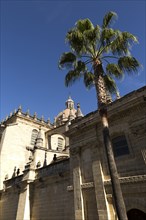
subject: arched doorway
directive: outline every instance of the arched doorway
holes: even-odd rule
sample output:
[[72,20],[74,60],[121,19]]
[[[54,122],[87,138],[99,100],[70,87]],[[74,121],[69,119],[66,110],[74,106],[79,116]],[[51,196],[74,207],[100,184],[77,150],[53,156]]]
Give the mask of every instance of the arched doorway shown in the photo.
[[146,220],[146,213],[145,213],[142,211],[138,209],[132,209],[127,212],[128,220]]

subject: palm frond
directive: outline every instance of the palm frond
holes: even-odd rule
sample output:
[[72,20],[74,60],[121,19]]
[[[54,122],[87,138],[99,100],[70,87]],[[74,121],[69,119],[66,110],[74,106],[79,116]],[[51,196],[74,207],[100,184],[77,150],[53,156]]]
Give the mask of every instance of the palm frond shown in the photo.
[[117,37],[111,44],[111,50],[113,54],[116,54],[120,56],[121,55],[125,55],[130,54],[130,50],[132,46],[133,43],[138,43],[138,41],[136,37],[130,33],[128,32],[119,32],[118,36]]
[[97,30],[97,27],[91,30],[88,30],[84,31],[84,39],[85,45],[84,43],[86,50],[87,54],[90,54],[92,56],[96,56],[96,45],[99,38],[99,30]]
[[82,33],[84,33],[84,31],[89,30],[93,30],[94,29],[94,25],[92,23],[89,19],[81,19],[83,20],[79,20],[76,22],[76,26],[77,30],[78,30]]
[[87,67],[86,66],[85,62],[84,62],[80,60],[76,62],[75,69],[74,70],[78,72],[83,73],[85,72]]
[[103,29],[103,30],[101,34],[101,38],[100,39],[102,46],[108,45],[115,39],[118,34],[119,31],[117,30],[115,30],[111,28],[107,28]]
[[[109,27],[117,16],[117,14],[111,11],[106,14],[103,20],[103,24],[101,28],[97,25],[95,27],[89,19],[85,19],[77,21],[76,26],[69,31],[66,36],[66,41],[68,42],[72,52],[64,53],[61,57],[59,63],[59,67],[61,68],[65,67],[70,70],[67,74],[65,78],[65,85],[67,86],[71,85],[76,81],[83,77],[85,86],[89,88],[95,85],[94,78],[97,73],[96,68],[93,68],[98,66],[98,71],[102,76],[104,80],[107,91],[111,93],[115,93],[117,89],[116,87],[115,78],[121,79],[126,71],[129,75],[132,72],[137,72],[140,64],[134,57],[130,56],[130,50],[133,44],[138,42],[137,38],[129,32],[120,32],[119,30],[115,30]],[[105,61],[106,67],[103,67],[102,61]],[[90,71],[89,65],[92,69]]]
[[95,25],[94,30],[96,34],[96,40],[99,41],[100,40],[101,32],[101,27],[99,25]]
[[113,76],[119,79],[123,78],[123,72],[121,68],[120,68],[118,64],[113,63],[109,63],[108,65],[107,63],[106,69],[106,73],[111,76]]
[[131,44],[135,42],[136,43],[138,43],[138,41],[137,37],[128,32],[122,32],[123,38],[124,40],[129,42]]
[[99,26],[97,25],[96,24],[95,28],[91,29],[88,29],[84,31],[84,37],[87,42],[88,40],[88,43],[96,43],[96,41],[100,39],[100,37],[101,31]]
[[138,60],[133,57],[129,56],[124,56],[120,58],[119,57],[118,64],[119,66],[122,71],[127,72],[127,73],[138,72],[138,70],[141,66],[141,65],[138,61]]
[[84,36],[85,40],[89,43],[90,42],[91,43],[95,43],[96,41],[96,33],[95,29],[91,30],[87,30],[84,32]]
[[68,69],[69,68],[71,68],[76,61],[76,56],[71,52],[67,52],[62,54],[60,59],[59,62],[59,67],[60,69],[64,68],[64,67]]
[[94,86],[94,80],[95,76],[92,72],[88,72],[88,71],[84,73],[84,83],[87,89],[88,88],[89,89]]
[[104,16],[103,21],[102,27],[103,29],[109,27],[113,21],[117,18],[117,14],[114,12],[111,11],[109,12]]
[[84,38],[83,34],[79,31],[75,29],[73,29],[69,31],[66,36],[66,42],[67,40],[70,45],[72,50],[76,52],[78,55],[82,53],[83,53],[85,48],[84,47]]
[[66,74],[65,79],[65,86],[67,86],[67,87],[72,85],[73,84],[83,76],[80,74],[81,73],[75,70],[71,70]]
[[108,92],[112,94],[116,93],[117,91],[117,89],[115,81],[110,75],[105,75],[103,76],[104,80],[105,86]]

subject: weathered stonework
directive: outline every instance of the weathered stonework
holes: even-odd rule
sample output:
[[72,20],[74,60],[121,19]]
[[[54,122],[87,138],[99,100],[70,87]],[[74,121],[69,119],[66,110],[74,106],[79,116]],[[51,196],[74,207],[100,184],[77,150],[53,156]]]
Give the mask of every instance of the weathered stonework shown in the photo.
[[[59,115],[57,123],[61,123],[58,127],[49,123],[37,118],[36,113],[33,117],[26,113],[25,115],[19,107],[18,111],[8,117],[6,121],[1,124],[0,132],[1,146],[0,144],[1,158],[0,219],[3,220],[101,220],[117,220],[110,178],[103,142],[101,122],[98,111],[90,113],[84,117],[78,117],[74,120],[67,122],[63,114]],[[125,137],[128,148],[127,153],[115,157],[122,191],[127,212],[133,212],[133,220],[135,211],[143,216],[146,214],[146,100],[146,86],[123,97],[108,105],[108,115],[110,127],[111,140],[120,136]],[[34,145],[31,144],[31,137],[33,128],[39,132]],[[63,122],[58,121],[62,117]]]

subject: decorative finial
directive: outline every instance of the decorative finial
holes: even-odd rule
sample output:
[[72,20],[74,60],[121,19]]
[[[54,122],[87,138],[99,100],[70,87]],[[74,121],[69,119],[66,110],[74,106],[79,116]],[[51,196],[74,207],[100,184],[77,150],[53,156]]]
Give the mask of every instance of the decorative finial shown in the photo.
[[50,118],[48,118],[47,123],[49,126],[50,124]]
[[41,165],[41,162],[39,160],[36,166],[38,169]]
[[56,126],[56,117],[54,117],[54,129]]
[[77,103],[77,108],[80,108],[80,103]]
[[76,114],[77,118],[83,117],[83,115],[80,108],[80,103],[77,103],[77,110]]
[[116,94],[116,98],[119,99],[121,98],[120,95],[119,91],[117,91]]
[[15,165],[13,173],[12,178],[15,177],[16,177],[16,167]]
[[20,169],[18,168],[16,173],[17,175],[17,177],[20,173]]
[[8,174],[5,175],[5,180],[9,179],[8,178]]
[[33,117],[36,121],[37,117],[37,113],[35,112]]
[[57,159],[57,158],[56,154],[54,154],[53,159],[54,163]]
[[26,114],[27,117],[31,116],[30,115],[29,109],[27,109]]
[[11,111],[10,113],[10,117],[13,115]]
[[42,114],[41,118],[41,122],[44,122],[44,116]]
[[22,109],[21,104],[18,108],[18,111],[17,111],[19,115],[21,115]]
[[18,110],[14,109],[13,115],[15,115],[17,111]]

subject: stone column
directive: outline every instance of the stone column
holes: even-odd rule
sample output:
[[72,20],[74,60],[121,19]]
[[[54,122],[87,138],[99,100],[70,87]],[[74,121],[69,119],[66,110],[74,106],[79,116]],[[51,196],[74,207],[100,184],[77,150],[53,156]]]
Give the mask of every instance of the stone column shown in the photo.
[[79,153],[77,149],[73,149],[71,150],[72,158],[71,160],[72,164],[73,180],[74,197],[74,208],[75,216],[75,220],[83,220],[85,219],[84,215],[84,211],[83,198],[81,186],[82,182],[81,172],[80,167],[80,157],[78,153]]
[[25,188],[20,192],[18,206],[17,211],[16,220],[21,220],[19,219],[24,220],[30,220],[30,209],[29,194],[29,184],[27,184]]
[[73,171],[73,179],[74,195],[74,199],[75,215],[75,220],[84,220],[84,214],[83,199],[81,187],[81,177],[80,168],[78,167],[76,168],[74,168]]
[[35,172],[34,165],[32,164],[28,165],[30,166],[26,166],[25,170],[22,172],[24,173],[21,186],[21,190],[19,196],[18,206],[17,211],[16,220],[30,220],[30,195],[29,197],[30,191],[30,185],[29,183],[34,181],[35,177]]
[[95,192],[97,207],[98,217],[99,215],[99,220],[110,220],[110,218],[108,210],[108,203],[106,197],[106,195],[104,187],[104,182],[103,177],[102,170],[101,166],[100,161],[93,161],[92,167],[94,183],[95,188]]

